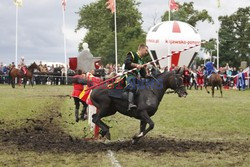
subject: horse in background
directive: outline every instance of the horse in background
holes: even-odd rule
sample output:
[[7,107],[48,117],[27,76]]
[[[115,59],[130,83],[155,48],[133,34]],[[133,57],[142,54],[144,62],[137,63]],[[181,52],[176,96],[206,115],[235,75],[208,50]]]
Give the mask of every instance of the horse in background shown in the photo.
[[212,93],[212,97],[214,97],[214,89],[215,87],[219,87],[221,95],[221,97],[223,97],[222,88],[222,80],[220,74],[214,73],[212,73],[210,77],[207,79],[206,77],[205,80],[206,81],[204,85],[206,90],[208,94],[210,93],[207,88],[207,86],[211,86]]
[[33,88],[34,83],[33,82],[33,73],[36,68],[39,72],[40,70],[40,69],[38,65],[35,62],[33,63],[29,66],[27,68],[27,72],[25,75],[23,71],[18,69],[14,67],[10,70],[9,74],[10,80],[10,82],[12,86],[12,88],[15,88],[15,79],[16,77],[20,87],[21,78],[23,78],[24,88],[25,88],[27,81],[28,80],[30,80],[30,82]]

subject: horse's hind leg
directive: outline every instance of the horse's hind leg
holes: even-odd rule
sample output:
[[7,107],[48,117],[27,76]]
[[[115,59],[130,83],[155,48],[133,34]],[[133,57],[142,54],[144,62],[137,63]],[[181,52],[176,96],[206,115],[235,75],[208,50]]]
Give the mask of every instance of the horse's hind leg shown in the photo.
[[220,93],[221,93],[221,97],[223,97],[222,89],[222,85],[219,85]]
[[214,92],[215,86],[212,86],[211,90],[212,88],[212,97],[214,97]]
[[105,136],[109,141],[111,138],[109,130],[109,127],[102,121],[99,113],[96,114],[95,113],[92,117],[92,122],[96,124],[97,126],[101,128],[101,136],[103,137]]

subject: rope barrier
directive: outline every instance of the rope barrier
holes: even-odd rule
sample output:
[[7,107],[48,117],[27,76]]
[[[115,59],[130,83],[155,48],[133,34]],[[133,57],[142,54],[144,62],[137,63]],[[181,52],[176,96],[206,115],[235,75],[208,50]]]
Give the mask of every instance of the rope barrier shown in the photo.
[[[181,49],[183,50],[173,52],[165,56],[164,56],[161,58],[156,59],[147,63],[143,64],[143,68],[144,67],[148,65],[152,64],[158,61],[160,61],[167,58],[173,56],[171,55],[179,53],[189,50],[198,46],[201,46],[199,45],[194,45],[192,46],[187,48]],[[138,68],[134,68],[130,70],[125,72],[120,75],[118,75],[109,79],[99,83],[99,84],[94,85],[88,88],[87,90],[90,90],[96,87],[104,84],[117,78],[123,75],[125,75],[137,69]]]

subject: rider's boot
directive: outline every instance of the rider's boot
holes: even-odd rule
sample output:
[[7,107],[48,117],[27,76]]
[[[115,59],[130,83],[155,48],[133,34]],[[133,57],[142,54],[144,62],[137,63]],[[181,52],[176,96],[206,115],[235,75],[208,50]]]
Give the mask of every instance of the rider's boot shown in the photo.
[[128,93],[128,103],[129,101],[128,111],[133,111],[137,109],[137,107],[134,103],[134,92],[130,91]]
[[80,115],[80,119],[82,120],[86,120],[87,118],[87,114],[86,109],[88,108],[84,107]]
[[75,117],[77,123],[79,120],[79,109],[75,109]]

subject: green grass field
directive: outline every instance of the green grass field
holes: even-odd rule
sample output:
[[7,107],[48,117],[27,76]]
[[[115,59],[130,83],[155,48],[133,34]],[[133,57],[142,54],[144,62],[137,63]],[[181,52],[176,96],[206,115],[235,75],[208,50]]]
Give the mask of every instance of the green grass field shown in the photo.
[[156,114],[152,118],[155,123],[155,128],[136,145],[131,145],[131,138],[139,129],[139,121],[119,114],[105,118],[104,120],[111,128],[111,142],[95,141],[86,141],[82,139],[85,137],[92,137],[93,133],[89,129],[89,127],[86,121],[77,123],[74,122],[74,110],[73,99],[68,98],[72,90],[72,86],[36,86],[32,88],[28,85],[25,90],[23,87],[17,87],[13,89],[8,85],[0,85],[0,166],[87,166],[91,167],[95,166],[108,167],[113,165],[108,155],[109,149],[113,152],[116,159],[121,165],[126,167],[137,166],[225,166],[250,166],[250,90],[243,91],[231,90],[223,90],[224,97],[220,98],[219,92],[215,91],[215,97],[213,98],[203,90],[188,90],[188,94],[187,98],[180,98],[175,94],[169,94],[165,95]]

